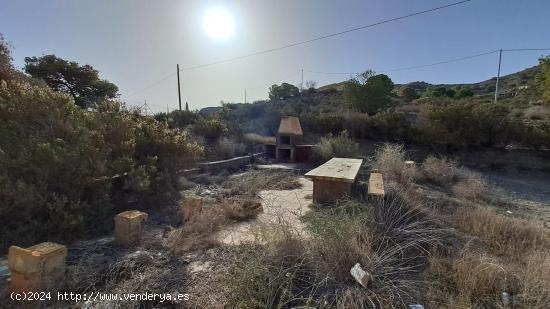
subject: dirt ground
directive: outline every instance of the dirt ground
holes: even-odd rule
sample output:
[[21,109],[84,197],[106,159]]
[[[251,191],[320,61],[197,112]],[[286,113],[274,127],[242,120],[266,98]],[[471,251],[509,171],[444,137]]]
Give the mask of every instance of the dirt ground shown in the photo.
[[550,173],[540,172],[540,171],[493,169],[475,170],[483,175],[483,177],[495,188],[495,192],[511,205],[513,205],[512,214],[515,212],[520,216],[542,221],[545,227],[550,228]]
[[230,245],[253,241],[265,242],[269,236],[274,229],[281,226],[281,224],[290,226],[299,234],[304,234],[304,227],[299,218],[310,210],[309,206],[312,202],[313,182],[300,176],[299,181],[303,186],[297,189],[280,191],[276,190],[266,190],[260,192],[261,203],[264,211],[254,220],[240,222],[227,227],[220,232],[217,239],[222,243]]

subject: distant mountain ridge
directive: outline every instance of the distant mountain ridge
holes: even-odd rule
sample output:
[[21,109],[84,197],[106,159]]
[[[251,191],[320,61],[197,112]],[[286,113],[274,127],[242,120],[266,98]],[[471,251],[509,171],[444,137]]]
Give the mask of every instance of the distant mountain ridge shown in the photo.
[[[537,65],[518,72],[502,76],[500,78],[499,86],[501,95],[514,94],[524,91],[531,92],[535,87],[536,76],[540,71],[540,66]],[[404,84],[396,84],[394,90],[398,90],[405,87],[410,87],[414,89],[420,94],[424,92],[429,88],[436,87],[444,87],[449,88],[465,86],[471,88],[475,95],[493,94],[495,90],[496,77],[483,81],[475,83],[451,84],[433,84],[423,81],[416,81]],[[321,93],[332,92],[343,92],[346,81],[341,81],[343,82],[328,84],[317,88],[317,91]],[[221,107],[208,107],[201,109],[199,113],[203,115],[208,115],[221,110]]]

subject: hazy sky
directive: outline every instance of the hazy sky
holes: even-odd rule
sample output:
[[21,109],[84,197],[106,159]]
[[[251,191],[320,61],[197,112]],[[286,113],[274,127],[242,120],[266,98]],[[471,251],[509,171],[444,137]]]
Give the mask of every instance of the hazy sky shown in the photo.
[[[273,1],[251,0],[233,1],[185,0],[0,0],[0,32],[14,47],[13,57],[18,68],[24,64],[24,57],[54,54],[63,58],[94,66],[102,76],[118,85],[123,99],[130,104],[141,104],[145,99],[156,112],[177,108],[176,63],[186,67],[238,56],[356,27],[454,2],[430,0],[281,0]],[[246,87],[249,101],[266,98],[268,86],[276,82],[286,81],[299,85],[301,78],[299,70],[333,72],[357,72],[370,68],[380,71],[447,60],[501,48],[550,48],[550,0],[474,0],[468,3],[431,13],[260,56],[181,73],[183,102],[188,101],[192,109],[219,105],[220,100],[227,102],[243,102]],[[423,80],[433,83],[452,83],[481,81],[496,76],[498,54],[493,54],[466,61],[426,68],[388,73],[395,83]],[[213,7],[222,7],[234,17],[235,29],[232,39],[220,40],[210,38],[204,28],[203,21],[206,11]],[[502,73],[507,74],[536,64],[541,52],[510,52],[503,55]],[[305,72],[304,80],[314,80],[320,85],[345,80],[347,75],[327,75]]]

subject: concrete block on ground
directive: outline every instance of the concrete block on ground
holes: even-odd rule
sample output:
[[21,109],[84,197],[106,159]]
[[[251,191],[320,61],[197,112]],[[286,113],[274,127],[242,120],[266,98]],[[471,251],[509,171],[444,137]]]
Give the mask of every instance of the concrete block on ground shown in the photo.
[[136,210],[132,210],[123,212],[115,216],[115,243],[122,246],[132,246],[139,245],[141,242],[144,226],[146,221],[148,217],[147,213]]
[[385,193],[383,181],[383,177],[381,173],[371,173],[369,178],[368,191],[368,195],[374,197],[384,197]]
[[25,249],[17,246],[10,246],[8,256],[8,264],[11,274],[10,289],[15,292],[36,291],[44,290],[63,279],[65,270],[65,262],[67,254],[67,250],[65,246],[50,242],[46,242]]
[[350,270],[350,273],[355,280],[362,286],[366,289],[371,281],[370,276],[370,275],[367,271],[363,270],[360,264],[356,263]]

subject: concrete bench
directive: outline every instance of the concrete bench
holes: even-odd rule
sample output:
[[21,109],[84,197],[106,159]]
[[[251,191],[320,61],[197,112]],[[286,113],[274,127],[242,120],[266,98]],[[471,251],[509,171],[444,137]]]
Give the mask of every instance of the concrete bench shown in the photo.
[[385,194],[383,181],[383,177],[381,173],[376,173],[376,172],[370,174],[368,186],[368,195],[374,197],[384,197]]

